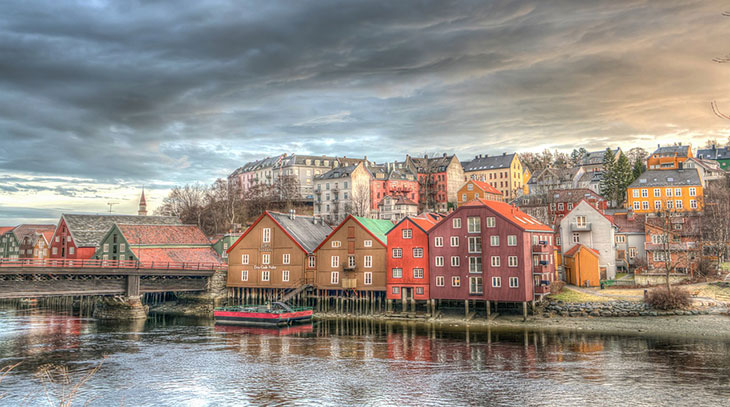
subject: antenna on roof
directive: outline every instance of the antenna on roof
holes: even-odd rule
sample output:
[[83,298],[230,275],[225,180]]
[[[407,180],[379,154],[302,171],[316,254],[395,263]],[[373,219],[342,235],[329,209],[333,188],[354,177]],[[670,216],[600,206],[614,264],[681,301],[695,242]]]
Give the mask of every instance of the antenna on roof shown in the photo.
[[112,209],[113,205],[119,204],[115,202],[108,202],[107,204],[109,207],[109,213],[112,213]]

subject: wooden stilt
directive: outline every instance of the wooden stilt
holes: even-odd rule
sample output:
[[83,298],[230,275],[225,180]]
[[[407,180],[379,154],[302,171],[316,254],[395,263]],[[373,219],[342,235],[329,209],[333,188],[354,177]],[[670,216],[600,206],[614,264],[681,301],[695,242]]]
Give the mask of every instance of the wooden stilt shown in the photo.
[[491,305],[489,300],[487,300],[486,303],[486,311],[487,319],[489,319],[491,314]]
[[523,322],[527,320],[528,308],[526,300],[524,303],[523,301]]
[[465,317],[468,317],[469,311],[469,301],[468,299],[464,301],[465,309]]

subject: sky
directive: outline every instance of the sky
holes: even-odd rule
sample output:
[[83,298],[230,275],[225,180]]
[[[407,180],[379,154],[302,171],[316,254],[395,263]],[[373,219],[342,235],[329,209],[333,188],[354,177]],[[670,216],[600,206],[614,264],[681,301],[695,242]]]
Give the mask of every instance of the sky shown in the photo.
[[198,0],[193,2],[36,0],[4,3],[0,15],[0,226],[31,222],[56,223],[62,212],[107,212],[111,201],[114,213],[135,213],[142,185],[151,210],[160,204],[170,187],[187,183],[209,184],[251,160],[283,153],[365,156],[378,162],[404,158],[405,154],[453,152],[464,160],[475,155],[584,147],[591,151],[618,145],[627,150],[638,145],[652,151],[658,143],[684,142],[700,147],[709,138],[726,140],[730,134],[730,122],[713,114],[711,100],[730,114],[730,65],[712,61],[730,55],[730,18],[722,15],[730,6],[719,1],[696,0],[628,1],[286,1]]

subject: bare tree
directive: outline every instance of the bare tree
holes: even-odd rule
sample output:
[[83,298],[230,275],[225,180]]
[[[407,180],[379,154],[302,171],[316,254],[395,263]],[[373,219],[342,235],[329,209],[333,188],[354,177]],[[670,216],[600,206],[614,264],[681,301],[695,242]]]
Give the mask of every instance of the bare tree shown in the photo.
[[704,203],[702,224],[703,248],[703,253],[717,258],[719,262],[727,261],[728,257],[728,251],[730,247],[730,188],[727,186],[730,179],[727,175],[724,181],[716,183],[710,183],[704,192]]
[[370,196],[369,185],[365,184],[359,184],[354,186],[351,198],[352,206],[352,213],[356,216],[367,216],[370,205]]
[[175,216],[179,218],[181,222],[201,226],[206,202],[205,197],[207,192],[207,188],[199,184],[187,185],[181,187],[174,187],[164,199],[162,204],[155,212],[155,214],[166,216]]
[[697,222],[698,217],[692,217],[667,210],[659,211],[654,217],[646,218],[646,224],[650,226],[646,232],[651,234],[651,240],[654,248],[653,253],[658,253],[659,256],[654,255],[654,262],[660,264],[665,273],[667,290],[671,293],[670,274],[678,272],[680,267],[691,271],[691,260],[698,252],[698,244],[691,239],[682,239],[683,236],[691,237],[699,234]]
[[276,200],[283,205],[285,209],[291,209],[295,202],[301,201],[300,186],[298,178],[292,175],[283,175],[278,177],[272,187],[273,189],[272,193]]

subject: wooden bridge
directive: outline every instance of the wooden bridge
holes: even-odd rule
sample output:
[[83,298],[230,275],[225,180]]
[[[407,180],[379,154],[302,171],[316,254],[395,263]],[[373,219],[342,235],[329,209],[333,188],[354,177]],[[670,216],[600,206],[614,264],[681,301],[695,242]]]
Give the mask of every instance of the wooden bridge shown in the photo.
[[209,280],[218,270],[225,269],[227,265],[216,263],[154,262],[140,262],[132,260],[54,259],[0,259],[0,299],[59,296],[102,295],[116,295],[137,296],[147,293],[206,291],[209,287]]

